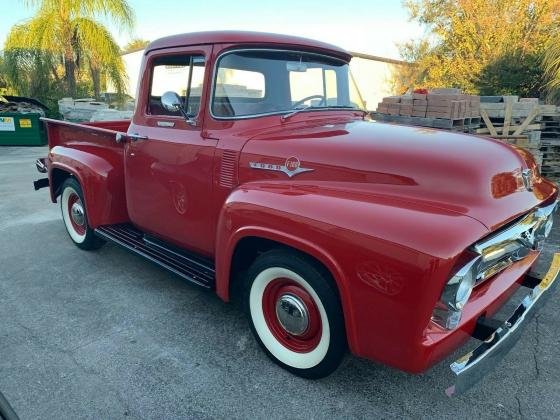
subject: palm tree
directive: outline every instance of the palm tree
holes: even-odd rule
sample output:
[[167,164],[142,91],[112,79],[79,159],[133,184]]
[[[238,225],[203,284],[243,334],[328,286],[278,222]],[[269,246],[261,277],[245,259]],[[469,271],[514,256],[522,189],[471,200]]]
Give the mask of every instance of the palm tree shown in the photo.
[[547,80],[546,86],[549,98],[556,102],[560,101],[560,31],[548,42],[544,55],[543,65],[546,82]]
[[122,52],[125,53],[129,53],[134,52],[145,49],[148,45],[149,45],[150,41],[138,38],[132,40],[122,48]]
[[134,23],[134,14],[126,0],[25,0],[26,5],[38,7],[37,14],[29,20],[12,28],[5,49],[18,48],[46,51],[59,58],[63,66],[66,93],[71,96],[75,96],[77,91],[77,77],[79,70],[87,70],[91,75],[95,95],[99,97],[101,86],[101,75],[106,74],[112,81],[118,91],[122,92],[125,85],[125,74],[124,65],[120,56],[120,48],[106,27],[95,19],[100,16],[111,19],[114,23],[127,30],[132,30]]

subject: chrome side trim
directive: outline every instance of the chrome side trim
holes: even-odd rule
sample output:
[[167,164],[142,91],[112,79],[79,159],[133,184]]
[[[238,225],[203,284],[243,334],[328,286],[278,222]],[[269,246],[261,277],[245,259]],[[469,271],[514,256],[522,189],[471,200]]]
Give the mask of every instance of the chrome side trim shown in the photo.
[[507,353],[514,345],[521,335],[523,328],[530,320],[536,311],[557,286],[560,269],[560,253],[556,253],[551,265],[545,276],[535,286],[535,278],[526,275],[523,286],[533,289],[525,297],[511,316],[488,336],[481,343],[477,348],[450,364],[451,374],[455,377],[454,384],[445,391],[448,396],[461,394],[470,388],[486,375]]
[[139,133],[130,133],[132,134],[127,134],[127,137],[132,141],[144,140],[148,140],[148,136],[137,134]]

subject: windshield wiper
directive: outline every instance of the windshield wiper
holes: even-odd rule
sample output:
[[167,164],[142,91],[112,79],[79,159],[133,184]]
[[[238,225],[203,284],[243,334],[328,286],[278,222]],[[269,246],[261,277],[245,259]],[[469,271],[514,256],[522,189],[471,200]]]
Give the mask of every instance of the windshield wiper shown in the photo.
[[357,109],[357,108],[353,106],[343,105],[336,105],[332,106],[308,106],[301,108],[296,109],[286,114],[285,114],[281,117],[282,121],[285,121],[295,115],[303,111],[309,110],[314,109],[312,110],[317,110],[321,109],[325,110],[334,109]]

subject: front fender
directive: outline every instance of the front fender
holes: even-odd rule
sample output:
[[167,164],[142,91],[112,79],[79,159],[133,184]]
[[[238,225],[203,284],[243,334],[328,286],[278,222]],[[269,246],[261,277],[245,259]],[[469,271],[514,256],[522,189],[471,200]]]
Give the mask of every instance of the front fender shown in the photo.
[[216,240],[217,293],[224,299],[228,299],[231,260],[239,240],[249,236],[263,237],[298,249],[311,255],[323,263],[334,277],[340,293],[350,348],[356,354],[393,364],[387,350],[406,353],[403,340],[419,339],[426,326],[436,301],[458,256],[470,245],[489,231],[478,221],[463,215],[422,204],[406,202],[393,197],[378,196],[348,189],[336,189],[327,185],[310,187],[304,184],[272,182],[254,182],[243,186],[232,192],[221,211]]
[[114,158],[98,155],[99,149],[94,154],[87,151],[61,146],[54,146],[49,153],[49,178],[51,182],[51,198],[56,201],[56,186],[52,179],[54,171],[59,170],[69,173],[77,179],[82,187],[89,225],[93,228],[107,224],[123,223],[129,220],[127,211],[122,157],[120,161]]

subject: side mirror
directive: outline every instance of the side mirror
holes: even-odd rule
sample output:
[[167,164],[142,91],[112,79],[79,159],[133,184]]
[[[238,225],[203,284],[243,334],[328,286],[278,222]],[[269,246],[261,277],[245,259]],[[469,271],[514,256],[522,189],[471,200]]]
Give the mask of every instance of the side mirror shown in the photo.
[[197,121],[194,117],[189,115],[183,106],[181,98],[177,93],[172,91],[168,91],[163,94],[161,98],[161,103],[164,109],[170,112],[175,113],[180,112],[183,116],[188,124],[192,126],[197,126]]
[[172,91],[168,91],[163,94],[161,98],[161,103],[164,109],[170,112],[176,113],[183,111],[182,106],[182,101],[179,95]]

